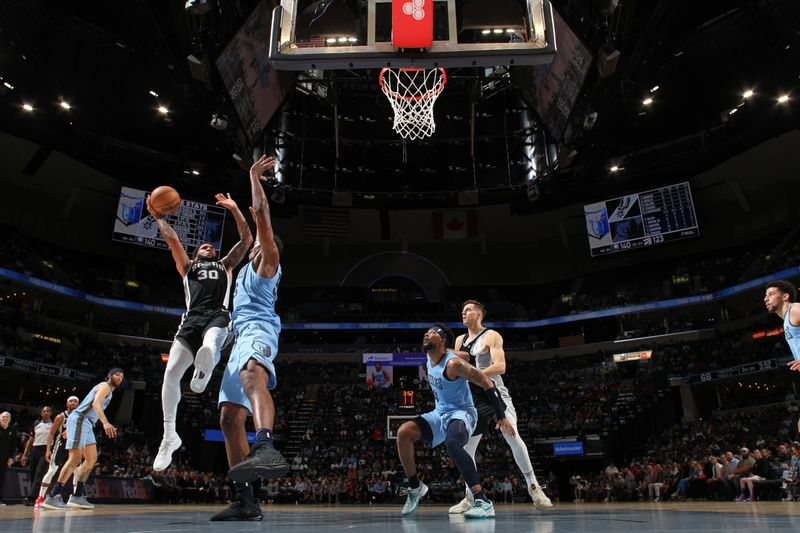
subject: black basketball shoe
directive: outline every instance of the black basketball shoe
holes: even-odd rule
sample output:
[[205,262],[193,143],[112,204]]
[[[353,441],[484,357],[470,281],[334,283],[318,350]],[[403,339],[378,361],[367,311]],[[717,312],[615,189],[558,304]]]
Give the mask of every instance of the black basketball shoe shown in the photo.
[[263,517],[261,508],[257,502],[253,501],[247,501],[242,498],[237,497],[229,506],[210,518],[210,521],[261,521]]
[[286,474],[289,470],[289,465],[279,451],[264,444],[255,444],[251,449],[246,459],[229,470],[229,477],[236,482],[251,482],[260,477],[268,479],[277,478]]

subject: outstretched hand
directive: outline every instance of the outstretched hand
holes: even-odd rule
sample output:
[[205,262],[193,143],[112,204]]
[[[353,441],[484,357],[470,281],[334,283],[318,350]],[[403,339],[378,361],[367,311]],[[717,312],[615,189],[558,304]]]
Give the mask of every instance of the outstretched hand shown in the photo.
[[229,192],[226,196],[220,193],[215,195],[215,199],[217,200],[216,204],[225,208],[232,211],[237,209],[238,207],[235,201],[234,201],[231,196]]
[[256,177],[262,181],[268,181],[272,178],[263,175],[264,172],[271,170],[275,167],[276,162],[274,158],[263,155],[251,166],[250,173],[250,177]]
[[148,195],[146,198],[146,206],[147,210],[153,218],[157,220],[163,218],[163,214],[159,212],[153,207],[151,202],[152,196]]

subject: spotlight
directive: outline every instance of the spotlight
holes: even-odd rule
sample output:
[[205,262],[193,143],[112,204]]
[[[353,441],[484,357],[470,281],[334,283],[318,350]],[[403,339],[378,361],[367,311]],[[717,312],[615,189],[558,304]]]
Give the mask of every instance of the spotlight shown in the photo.
[[23,110],[30,112],[34,111],[34,110],[33,106],[27,103],[24,103],[22,106]]
[[610,172],[615,173],[619,171],[620,169],[621,168],[616,165],[614,165],[609,168]]
[[735,114],[738,110],[738,108],[733,108],[727,113],[730,115],[731,115]]
[[642,102],[643,105],[647,106],[652,104],[653,103],[653,99],[649,97],[646,97]]
[[199,176],[200,174],[201,173],[197,170],[193,170],[192,169],[191,174],[195,176]]
[[210,10],[210,6],[207,0],[187,0],[185,3],[185,11],[192,15],[198,16],[203,15]]
[[650,89],[650,93],[654,93],[660,89],[660,86],[656,85]]
[[790,96],[787,94],[783,94],[777,98],[777,102],[780,104],[782,104],[787,102],[790,100]]
[[67,102],[62,100],[62,101],[59,102],[59,106],[62,108],[66,110],[70,110],[71,109],[71,105]]
[[14,86],[8,82],[3,82],[3,85],[10,90],[14,90]]
[[156,98],[158,98],[158,93],[150,89],[149,94],[152,96]]
[[742,94],[743,99],[747,99],[751,97],[755,94],[753,90],[749,89]]
[[165,106],[159,106],[158,108],[158,112],[164,115],[166,115],[169,113],[169,109]]

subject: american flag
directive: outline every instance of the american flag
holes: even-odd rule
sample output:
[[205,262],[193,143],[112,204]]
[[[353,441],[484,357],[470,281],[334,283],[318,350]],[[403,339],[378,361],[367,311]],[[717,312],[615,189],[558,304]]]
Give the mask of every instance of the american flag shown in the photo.
[[349,235],[349,229],[350,215],[349,211],[342,209],[327,209],[305,208],[303,212],[303,222],[304,234],[307,236],[337,238],[347,238]]

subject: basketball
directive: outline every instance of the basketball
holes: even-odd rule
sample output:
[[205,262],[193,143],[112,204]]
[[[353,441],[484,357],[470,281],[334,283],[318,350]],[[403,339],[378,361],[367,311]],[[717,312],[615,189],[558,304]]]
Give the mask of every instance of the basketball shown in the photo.
[[173,188],[169,186],[159,186],[152,191],[151,196],[151,204],[154,209],[160,213],[166,215],[172,214],[179,208],[181,200],[179,193]]

